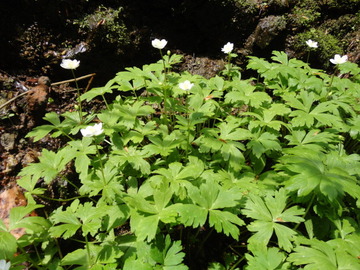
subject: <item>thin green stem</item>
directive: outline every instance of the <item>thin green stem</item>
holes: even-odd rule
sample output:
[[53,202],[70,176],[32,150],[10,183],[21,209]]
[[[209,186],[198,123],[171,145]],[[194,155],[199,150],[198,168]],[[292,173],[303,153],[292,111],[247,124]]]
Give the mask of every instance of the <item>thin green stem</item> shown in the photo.
[[307,63],[308,64],[309,63],[310,51],[309,49],[307,56],[306,64]]
[[80,121],[81,122],[83,121],[82,110],[82,106],[80,96],[80,91],[75,73],[73,69],[71,69],[71,71],[73,75],[74,78],[77,91],[78,108],[79,115]]
[[167,116],[167,72],[166,67],[165,60],[163,56],[162,50],[160,48],[160,53],[163,65],[164,72],[164,76],[163,87],[163,93],[164,113],[164,117],[165,123],[167,126],[168,121]]
[[85,235],[86,247],[88,259],[89,264],[91,259],[90,249],[89,242],[87,236],[88,235]]
[[[312,207],[314,199],[315,199],[316,194],[314,192],[310,200],[310,202],[309,202],[307,207],[303,216],[303,218],[304,220],[310,210],[311,206]],[[297,229],[300,225],[300,223],[297,223],[295,227],[294,226],[294,230],[298,230]]]
[[335,74],[332,74],[330,82],[328,87],[331,87],[332,85]]
[[62,130],[61,129],[62,134],[68,138],[72,141],[75,140],[71,137],[66,133]]
[[164,71],[165,78],[164,76],[164,82],[166,82],[167,76],[166,78],[167,72],[166,67],[165,60],[163,56],[162,50],[160,48],[160,54],[162,59]]
[[23,248],[19,245],[18,247],[21,251],[23,255],[25,255],[29,263],[30,262],[32,265],[33,266],[37,269],[42,270],[44,269],[38,265],[31,257],[28,252],[23,249],[25,248]]
[[189,147],[190,135],[190,114],[188,111],[187,116],[187,135],[186,150],[186,159],[188,156]]
[[231,53],[228,54],[227,65],[227,76],[230,81],[230,76],[231,62]]
[[245,258],[245,256],[243,256],[228,270],[232,270],[236,269],[236,268]]
[[71,185],[78,191],[79,191],[79,188],[73,183],[71,183],[73,182],[69,180],[63,176],[61,178],[62,180],[67,182]]
[[107,110],[109,110],[109,106],[105,98],[104,94],[102,94],[102,97],[106,106]]
[[36,196],[41,198],[53,201],[64,202],[71,201],[77,199],[84,198],[84,197],[88,198],[88,195],[86,195],[78,196],[66,199],[62,199],[50,198],[50,197],[38,194]]
[[205,237],[201,242],[199,245],[199,248],[197,254],[196,252],[196,256],[197,258],[199,254],[203,248],[203,247],[205,243],[208,239],[214,230],[214,227],[212,227]]
[[106,184],[105,179],[104,168],[101,158],[100,152],[97,144],[95,144],[97,153],[97,155],[99,159],[101,174],[103,178],[103,183]]

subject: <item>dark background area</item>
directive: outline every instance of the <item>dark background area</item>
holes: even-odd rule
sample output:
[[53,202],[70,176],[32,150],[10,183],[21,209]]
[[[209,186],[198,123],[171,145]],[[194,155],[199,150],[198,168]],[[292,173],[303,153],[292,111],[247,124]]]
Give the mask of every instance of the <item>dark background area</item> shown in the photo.
[[[122,1],[110,0],[101,1],[97,0],[15,0],[0,2],[0,23],[1,27],[0,44],[0,69],[14,75],[38,76],[47,75],[54,81],[68,78],[68,73],[60,68],[59,64],[66,51],[85,41],[88,46],[87,51],[73,56],[81,61],[81,66],[78,71],[79,75],[89,73],[97,73],[95,84],[102,85],[118,72],[128,66],[139,66],[159,59],[159,52],[150,46],[153,38],[164,38],[169,41],[166,49],[193,57],[206,57],[210,59],[223,59],[224,55],[220,50],[223,45],[229,41],[234,43],[238,55],[237,64],[246,66],[246,56],[251,55],[268,58],[273,50],[284,50],[291,56],[305,60],[307,53],[304,41],[310,38],[323,38],[317,31],[325,34],[330,40],[322,40],[322,48],[309,60],[315,67],[328,68],[328,58],[336,53],[350,53],[354,62],[359,62],[359,45],[349,47],[350,44],[359,43],[360,1],[349,0],[335,1],[317,1],[275,0],[271,1],[249,0],[178,0],[174,1],[162,0],[147,1],[143,0]],[[275,22],[279,17],[282,24]]]

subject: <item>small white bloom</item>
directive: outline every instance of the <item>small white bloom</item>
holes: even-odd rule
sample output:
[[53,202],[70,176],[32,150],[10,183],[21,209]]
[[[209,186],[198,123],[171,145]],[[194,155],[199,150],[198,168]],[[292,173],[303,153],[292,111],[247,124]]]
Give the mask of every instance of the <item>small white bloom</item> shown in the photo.
[[155,39],[153,40],[152,41],[152,45],[153,47],[158,49],[162,49],[166,46],[167,42],[165,39],[159,40],[160,39]]
[[342,56],[338,54],[336,54],[333,59],[330,59],[330,62],[336,65],[338,64],[342,64],[346,62],[347,62],[348,58],[348,56],[346,55]]
[[88,126],[84,129],[79,130],[84,137],[90,137],[99,135],[103,133],[102,123],[98,123],[93,126]]
[[188,80],[185,81],[181,83],[179,83],[179,88],[185,91],[191,90],[191,88],[195,85],[192,83]]
[[80,62],[79,60],[63,59],[61,64],[60,65],[62,68],[67,69],[75,69],[80,66]]
[[6,262],[6,261],[2,259],[1,261],[0,259],[0,270],[9,270],[11,265],[11,264],[10,262]]
[[227,53],[225,54],[231,53],[234,47],[234,44],[229,42],[228,43],[224,45],[224,46],[221,50],[223,51],[221,52]]
[[318,42],[313,41],[313,40],[310,39],[306,41],[306,44],[311,48],[317,48],[318,46]]

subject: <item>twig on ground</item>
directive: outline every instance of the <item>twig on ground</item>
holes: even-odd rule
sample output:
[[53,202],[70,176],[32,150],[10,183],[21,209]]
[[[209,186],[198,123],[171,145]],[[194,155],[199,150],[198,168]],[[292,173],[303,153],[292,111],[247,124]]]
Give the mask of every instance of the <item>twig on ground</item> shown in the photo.
[[[91,83],[93,79],[96,74],[97,73],[93,73],[91,74],[85,75],[77,78],[75,79],[71,79],[54,83],[51,84],[51,86],[54,86],[66,83],[72,82],[76,80],[80,80],[85,79],[91,77],[89,80],[89,81],[85,90],[86,92],[90,86]],[[13,98],[12,98],[6,102],[0,105],[0,110],[8,105],[12,102],[16,100],[16,99],[29,93],[31,93],[31,90],[24,92],[18,95]]]

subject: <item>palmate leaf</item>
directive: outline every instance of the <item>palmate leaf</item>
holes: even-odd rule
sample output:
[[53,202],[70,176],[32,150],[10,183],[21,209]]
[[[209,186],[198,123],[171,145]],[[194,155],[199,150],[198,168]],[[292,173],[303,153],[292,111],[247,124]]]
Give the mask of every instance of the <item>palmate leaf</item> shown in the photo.
[[[53,125],[43,125],[36,127],[25,136],[28,137],[33,137],[34,142],[38,141],[44,137],[49,133],[54,130],[61,130],[65,131],[65,127],[61,125],[61,123],[59,115],[55,112],[51,112],[44,115],[43,119],[51,123]],[[53,137],[58,137],[61,133],[62,132],[57,132],[53,134]],[[67,131],[70,131],[70,128],[68,128]]]
[[150,106],[146,105],[143,105],[145,101],[137,101],[132,104],[125,104],[121,105],[119,104],[115,104],[114,109],[114,113],[121,117],[120,118],[120,123],[128,128],[132,128],[139,122],[138,117],[154,113],[154,109]]
[[[88,246],[88,249],[77,249],[74,251],[69,253],[64,256],[61,261],[61,265],[80,265],[73,269],[82,270],[90,269],[95,270],[107,270],[116,269],[117,264],[116,259],[120,257],[123,253],[119,250],[113,247],[96,245],[90,243]],[[107,254],[104,256],[105,252]]]
[[240,233],[238,226],[244,225],[244,222],[236,215],[231,212],[230,209],[236,207],[241,199],[241,194],[240,190],[236,188],[226,189],[221,186],[213,180],[209,180],[198,188],[194,186],[189,189],[189,196],[193,202],[193,204],[172,204],[169,208],[176,211],[179,215],[179,221],[186,226],[198,227],[205,224],[207,216],[209,217],[209,225],[215,228],[216,232],[222,232],[226,235],[230,235],[235,239],[237,239]]
[[148,152],[149,155],[155,155],[159,154],[164,157],[170,155],[177,146],[179,146],[182,140],[178,138],[175,134],[176,133],[172,133],[169,135],[164,135],[163,137],[159,136],[149,136],[149,140],[151,141],[151,144],[147,144],[147,145],[143,147],[143,150]]
[[29,177],[30,174],[32,179],[33,184],[36,184],[36,181],[43,178],[46,183],[50,183],[54,179],[55,179],[60,172],[65,169],[65,165],[70,162],[73,157],[71,150],[70,152],[67,146],[56,153],[54,152],[43,149],[38,163],[31,163],[21,171],[19,175],[25,178]]
[[260,158],[262,154],[263,154],[269,151],[281,151],[282,149],[277,136],[274,134],[269,132],[265,132],[261,133],[259,129],[259,131],[255,133],[253,133],[253,138],[248,142],[247,146],[248,150],[249,148],[257,158]]
[[113,85],[114,81],[114,80],[115,79],[111,80],[103,87],[93,88],[90,90],[81,95],[80,98],[82,101],[85,100],[88,102],[93,99],[97,96],[101,95],[102,96],[106,94],[106,93],[110,93],[114,92],[111,90],[117,87]]
[[149,174],[150,172],[150,165],[146,159],[148,156],[149,158],[148,152],[143,150],[139,150],[135,147],[130,146],[132,147],[124,147],[124,149],[118,150],[114,150],[112,153],[114,154],[109,158],[111,159],[113,163],[118,163],[119,165],[120,166],[124,164],[129,163],[135,170],[139,170],[142,174]]
[[281,126],[283,126],[287,127],[287,123],[286,125],[283,121],[276,120],[276,116],[283,116],[290,113],[291,111],[286,105],[282,104],[272,104],[270,108],[269,109],[261,110],[257,111],[259,112],[247,112],[242,115],[248,115],[253,116],[257,119],[256,120],[252,120],[249,124],[248,128],[251,130],[258,127],[268,127],[278,131],[280,130]]
[[301,91],[297,97],[290,95],[284,95],[284,99],[290,107],[297,109],[293,111],[288,116],[293,117],[291,121],[292,126],[296,127],[301,126],[305,126],[309,128],[316,124],[316,126],[322,126],[343,127],[342,120],[339,115],[337,105],[332,102],[322,102],[315,106],[313,105],[317,99],[314,93],[312,92]]
[[139,143],[143,141],[145,136],[154,136],[158,134],[156,130],[156,125],[155,121],[150,121],[143,125],[136,125],[135,130],[131,130],[127,133],[122,136],[121,140],[122,140],[124,145],[125,145],[130,141],[134,142],[135,143]]
[[274,232],[278,239],[279,247],[280,247],[289,252],[292,248],[291,240],[297,233],[291,229],[279,223],[293,222],[298,223],[304,221],[304,219],[298,216],[304,214],[304,210],[295,206],[288,209],[286,207],[287,194],[284,188],[276,192],[274,196],[268,195],[264,199],[256,195],[250,195],[242,212],[248,217],[256,219],[247,226],[249,230],[256,233],[250,237],[249,242],[250,245],[261,244],[266,246]]
[[197,179],[203,173],[204,169],[204,164],[199,158],[192,156],[188,156],[189,162],[185,167],[182,163],[176,162],[170,163],[168,168],[161,168],[152,172],[156,174],[147,180],[153,185],[151,186],[158,187],[164,183],[168,183],[172,192],[182,200],[187,197],[187,187],[192,186],[191,182]]
[[263,73],[271,69],[272,68],[272,64],[265,60],[264,59],[253,56],[251,56],[250,55],[249,60],[250,58],[249,63],[247,66],[247,68],[256,70],[260,73]]
[[166,235],[165,239],[158,237],[157,242],[155,247],[153,247],[150,253],[155,261],[162,266],[164,270],[178,270],[176,269],[185,270],[189,268],[182,264],[184,256],[185,258],[185,253],[181,252],[182,250],[181,241],[172,241],[169,235]]
[[82,140],[71,141],[68,143],[70,147],[67,147],[68,152],[69,156],[71,156],[75,158],[75,165],[76,171],[80,174],[80,178],[84,178],[88,174],[89,166],[91,163],[91,159],[87,156],[89,155],[93,155],[97,153],[96,147],[95,145],[91,145],[92,143],[92,139],[88,137],[83,137]]
[[[339,162],[333,162],[337,155],[331,154],[331,159],[328,159],[328,155],[308,148],[300,147],[296,147],[285,151],[289,154],[282,156],[280,160],[285,166],[286,170],[292,171],[293,175],[285,182],[286,188],[292,191],[296,191],[298,196],[305,196],[313,192],[328,199],[330,203],[347,193],[359,201],[360,197],[360,187],[357,183],[356,178],[350,175],[341,165],[343,163],[339,157]],[[352,164],[359,164],[359,161]]]
[[124,196],[124,200],[130,207],[130,215],[131,217],[130,222],[131,228],[135,233],[139,241],[147,240],[149,242],[155,238],[157,231],[160,229],[159,224],[160,220],[164,223],[172,223],[176,221],[175,218],[177,215],[176,211],[167,206],[168,205],[173,195],[173,194],[167,185],[162,185],[161,187],[153,191],[153,200],[150,199],[146,200],[141,192],[136,194],[128,194],[125,198]]
[[256,88],[249,83],[251,82],[239,81],[241,80],[237,80],[232,82],[233,91],[232,91],[225,95],[225,103],[239,103],[239,106],[240,105],[244,104],[249,105],[255,108],[259,108],[263,103],[267,102],[271,102],[271,97],[265,92],[255,92]]
[[286,257],[285,256],[279,249],[275,248],[271,248],[267,249],[267,248],[263,246],[260,246],[253,249],[252,250],[253,256],[249,254],[245,254],[245,256],[248,262],[248,264],[245,269],[250,270],[273,270],[288,269],[288,265],[284,262]]
[[306,245],[299,246],[294,249],[295,252],[291,253],[288,258],[289,261],[296,265],[305,265],[304,269],[314,270],[323,269],[335,270],[342,269],[346,269],[350,270],[355,269],[360,269],[360,263],[357,257],[352,256],[341,247],[334,248],[333,246],[326,242],[315,239],[307,240],[309,239],[305,239],[301,242]]
[[61,236],[66,239],[72,236],[81,228],[83,236],[90,234],[93,236],[97,233],[101,226],[101,218],[106,215],[106,206],[102,206],[94,207],[92,203],[88,202],[84,204],[80,204],[79,200],[74,200],[70,206],[69,205],[64,212],[61,207],[54,211],[52,215],[50,216],[50,220],[55,224],[62,224],[51,227],[49,231],[53,237],[59,237]]
[[305,130],[296,130],[292,131],[290,135],[285,136],[286,139],[289,140],[289,145],[293,145],[300,146],[315,144],[320,146],[326,149],[328,145],[332,143],[337,143],[338,141],[338,136],[335,134],[326,131],[322,131],[318,129],[314,129],[307,132],[307,134]]
[[200,152],[219,152],[225,161],[228,161],[229,167],[235,170],[240,170],[245,163],[245,159],[242,153],[245,149],[244,145],[238,141],[250,139],[252,135],[249,130],[243,129],[238,127],[238,123],[234,120],[230,119],[227,123],[224,122],[219,124],[219,128],[203,129],[203,135],[194,142],[200,146]]
[[125,254],[125,259],[124,266],[120,269],[127,270],[151,270],[155,269],[174,270],[185,270],[189,268],[182,263],[182,262],[185,255],[182,251],[181,241],[173,241],[168,234],[165,237],[161,234],[159,234],[152,243],[148,243],[141,241],[132,241],[131,245],[131,249],[133,250],[131,254]]

